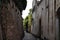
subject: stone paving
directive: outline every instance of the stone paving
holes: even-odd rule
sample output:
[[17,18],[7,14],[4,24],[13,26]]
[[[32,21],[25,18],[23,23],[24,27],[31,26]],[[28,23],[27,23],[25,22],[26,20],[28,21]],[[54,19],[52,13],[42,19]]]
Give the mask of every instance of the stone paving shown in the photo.
[[25,32],[25,36],[24,36],[23,40],[40,40],[36,38],[31,34],[26,32]]

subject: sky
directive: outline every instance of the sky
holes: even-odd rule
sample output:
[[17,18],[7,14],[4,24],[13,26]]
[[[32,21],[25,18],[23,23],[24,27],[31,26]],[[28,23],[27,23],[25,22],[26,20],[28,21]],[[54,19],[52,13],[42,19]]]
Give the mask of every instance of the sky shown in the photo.
[[32,1],[34,0],[27,0],[27,5],[25,10],[23,10],[22,15],[23,19],[26,18],[27,14],[28,16],[29,10],[30,8],[31,10],[32,6]]

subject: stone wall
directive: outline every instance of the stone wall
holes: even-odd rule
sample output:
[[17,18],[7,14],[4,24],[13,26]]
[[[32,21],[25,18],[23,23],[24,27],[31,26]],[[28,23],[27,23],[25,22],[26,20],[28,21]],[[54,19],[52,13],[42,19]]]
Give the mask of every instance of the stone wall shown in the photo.
[[[38,4],[36,5],[32,8],[36,7],[32,14],[33,18],[33,22],[32,26],[33,24],[32,29],[32,33],[37,36],[38,36],[40,32],[41,35],[40,36],[44,39],[45,38],[49,40],[58,40],[59,31],[58,33],[59,29],[59,26],[56,25],[58,25],[57,16],[56,17],[57,13],[56,15],[57,10],[60,6],[60,1],[58,0],[59,1],[55,0],[41,0],[39,3],[39,5],[37,1],[35,4]],[[41,24],[39,24],[39,20],[41,19]]]
[[2,5],[1,18],[0,17],[1,21],[2,34],[3,40],[22,40],[22,39],[24,35],[23,27],[23,23],[22,20],[23,22],[22,17],[21,13],[22,15],[22,13],[16,6],[14,2],[11,0],[8,2],[7,0],[7,3],[4,3],[3,1]]

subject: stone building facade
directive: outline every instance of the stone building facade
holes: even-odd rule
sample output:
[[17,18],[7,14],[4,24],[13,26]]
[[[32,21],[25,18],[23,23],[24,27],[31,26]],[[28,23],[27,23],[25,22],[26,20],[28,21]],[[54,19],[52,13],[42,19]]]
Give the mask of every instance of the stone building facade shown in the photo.
[[[22,12],[21,10],[23,9],[19,9],[16,5],[16,3],[12,0],[2,0],[1,2],[1,6],[0,9],[1,7],[0,18],[0,32],[1,36],[0,34],[0,40],[22,40],[24,35],[23,25]],[[27,0],[25,0],[25,1],[26,1]],[[22,4],[21,3],[21,5],[22,5]]]
[[33,0],[33,5],[32,3],[33,7],[33,12],[32,10],[33,14],[32,12],[33,19],[32,22],[31,33],[37,36],[42,38],[42,39],[55,40],[60,40],[59,38],[60,36],[60,13],[59,15],[60,11],[59,12],[60,8],[60,0]]

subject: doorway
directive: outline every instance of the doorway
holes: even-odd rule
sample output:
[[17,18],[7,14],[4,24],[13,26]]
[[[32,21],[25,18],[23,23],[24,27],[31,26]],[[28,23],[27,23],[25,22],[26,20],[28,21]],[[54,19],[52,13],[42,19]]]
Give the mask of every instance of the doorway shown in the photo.
[[60,40],[60,6],[57,11],[57,15],[59,23],[58,21],[58,33],[59,37],[58,35],[59,38],[58,39]]
[[39,38],[42,39],[41,36],[42,32],[41,28],[42,30],[41,25],[41,17],[39,20]]

